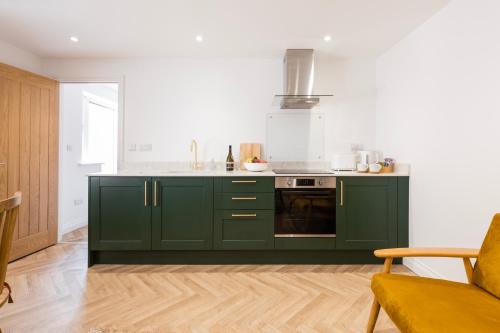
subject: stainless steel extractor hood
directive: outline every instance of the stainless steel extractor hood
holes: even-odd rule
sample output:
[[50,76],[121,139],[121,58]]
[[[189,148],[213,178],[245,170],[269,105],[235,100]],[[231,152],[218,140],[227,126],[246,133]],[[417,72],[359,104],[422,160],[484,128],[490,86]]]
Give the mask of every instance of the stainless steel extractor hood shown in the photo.
[[310,109],[319,103],[321,97],[334,96],[332,95],[315,95],[313,91],[314,81],[314,49],[287,49],[283,60],[284,66],[283,72],[284,76],[284,94],[274,96],[280,100],[280,105],[281,109]]

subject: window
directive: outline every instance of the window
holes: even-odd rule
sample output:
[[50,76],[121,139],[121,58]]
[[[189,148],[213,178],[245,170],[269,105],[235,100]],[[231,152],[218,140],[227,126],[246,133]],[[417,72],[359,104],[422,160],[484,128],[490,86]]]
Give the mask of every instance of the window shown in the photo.
[[116,171],[117,151],[117,104],[110,101],[86,92],[83,92],[83,120],[82,143],[82,163],[102,163],[101,172],[112,172]]

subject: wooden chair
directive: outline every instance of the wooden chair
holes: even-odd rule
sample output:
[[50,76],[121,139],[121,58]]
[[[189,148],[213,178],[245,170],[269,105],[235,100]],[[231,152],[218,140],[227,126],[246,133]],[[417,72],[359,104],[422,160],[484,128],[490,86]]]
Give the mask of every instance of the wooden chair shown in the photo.
[[0,277],[0,308],[7,302],[12,303],[11,290],[9,285],[5,281],[8,262],[12,244],[13,234],[17,218],[19,207],[21,203],[21,192],[16,192],[13,197],[7,199],[0,202]]
[[[414,248],[399,248],[378,250],[374,252],[376,257],[385,258],[383,273],[376,274],[372,279],[371,288],[374,294],[374,298],[368,323],[367,332],[372,333],[381,307],[385,310],[397,327],[404,333],[439,333],[443,332],[466,333],[500,333],[500,214],[496,214],[480,249]],[[462,258],[468,283],[461,283],[444,280],[394,274],[390,274],[393,259],[401,257],[441,257]],[[475,266],[471,264],[470,258],[477,258]]]

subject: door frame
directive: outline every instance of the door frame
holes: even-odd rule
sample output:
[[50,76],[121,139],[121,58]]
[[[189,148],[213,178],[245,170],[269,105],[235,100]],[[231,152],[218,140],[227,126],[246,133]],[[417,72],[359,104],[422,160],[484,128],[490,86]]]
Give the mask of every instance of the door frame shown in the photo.
[[[79,77],[55,78],[59,83],[59,88],[61,88],[61,84],[76,84],[109,83],[113,83],[118,84],[118,96],[117,101],[118,105],[117,110],[118,114],[117,149],[117,168],[120,169],[123,167],[125,150],[124,143],[125,100],[124,93],[125,76],[107,76],[105,77]],[[62,187],[62,169],[60,166],[58,174],[58,224],[60,223],[62,214],[62,199],[64,196],[64,190]],[[63,128],[62,125],[64,118],[62,111],[62,93],[59,96],[59,138],[63,138],[62,133]],[[59,165],[62,165],[63,140],[59,139]],[[63,230],[58,225],[58,232],[57,239],[59,243],[63,235]],[[88,215],[87,217],[87,224],[88,222]]]

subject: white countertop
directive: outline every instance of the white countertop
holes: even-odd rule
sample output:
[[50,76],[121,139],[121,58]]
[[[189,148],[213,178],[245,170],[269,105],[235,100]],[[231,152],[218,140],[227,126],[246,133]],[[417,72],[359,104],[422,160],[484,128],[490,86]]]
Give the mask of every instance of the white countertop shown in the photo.
[[114,173],[89,173],[88,176],[130,176],[165,177],[261,177],[292,176],[310,176],[333,177],[337,176],[350,177],[368,176],[369,177],[394,176],[409,176],[409,165],[405,164],[400,164],[395,168],[395,172],[391,173],[382,173],[378,174],[364,173],[360,173],[353,171],[335,171],[330,174],[277,174],[270,170],[259,172],[253,172],[240,170],[229,172],[222,170],[157,170],[146,169],[144,170],[121,170]]

